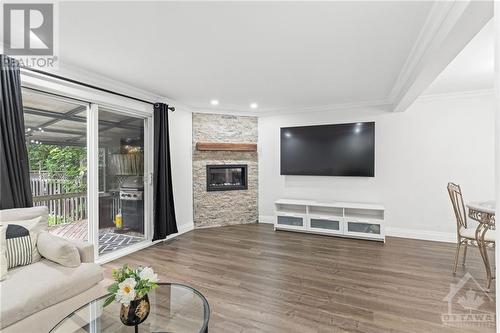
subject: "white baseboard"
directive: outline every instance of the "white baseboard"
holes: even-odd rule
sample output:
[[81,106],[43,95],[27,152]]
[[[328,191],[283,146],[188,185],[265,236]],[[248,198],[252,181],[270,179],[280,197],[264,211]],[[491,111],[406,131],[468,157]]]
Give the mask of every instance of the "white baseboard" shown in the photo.
[[274,224],[274,216],[267,216],[259,215],[259,223],[270,224]]
[[445,242],[456,243],[457,239],[456,233],[451,233],[432,231],[413,229],[396,228],[392,227],[386,227],[386,236],[414,239],[432,241]]
[[176,237],[190,231],[194,229],[194,224],[191,220],[191,222],[180,226],[179,228],[178,226],[178,233],[167,236],[166,240]]
[[[403,238],[423,240],[456,243],[456,233],[451,233],[431,231],[416,229],[408,229],[402,228],[386,227],[386,236],[398,237]],[[194,229],[194,223],[187,223],[178,227],[178,233],[170,235],[164,240],[160,240],[162,241],[169,240],[183,234],[188,232]],[[259,223],[268,224],[274,224],[274,216],[269,216],[259,215]],[[157,242],[150,242],[146,247],[151,246]]]

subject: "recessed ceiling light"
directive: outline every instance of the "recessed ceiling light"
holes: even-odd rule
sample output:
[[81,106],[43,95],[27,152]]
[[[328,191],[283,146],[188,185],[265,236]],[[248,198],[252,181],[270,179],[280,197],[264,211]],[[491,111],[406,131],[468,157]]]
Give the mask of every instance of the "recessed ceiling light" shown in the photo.
[[219,104],[219,101],[214,99],[215,100],[211,100],[211,105],[215,106]]
[[251,103],[250,106],[250,108],[254,109],[258,108],[258,104],[256,103]]

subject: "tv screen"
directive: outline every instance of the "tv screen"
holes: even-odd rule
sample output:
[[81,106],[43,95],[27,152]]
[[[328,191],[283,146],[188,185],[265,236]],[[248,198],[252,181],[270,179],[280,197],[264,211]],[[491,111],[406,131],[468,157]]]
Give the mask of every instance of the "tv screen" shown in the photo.
[[363,122],[361,123],[354,123],[296,127],[281,128],[281,175],[307,175],[330,176],[351,176],[374,177],[375,145],[375,122]]

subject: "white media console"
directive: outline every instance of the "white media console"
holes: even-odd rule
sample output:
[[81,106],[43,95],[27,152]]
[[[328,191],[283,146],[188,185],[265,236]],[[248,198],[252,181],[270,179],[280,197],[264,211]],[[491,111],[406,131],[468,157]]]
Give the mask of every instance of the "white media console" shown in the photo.
[[385,241],[384,218],[384,214],[385,210],[383,206],[376,204],[337,202],[327,203],[308,200],[280,199],[275,202],[275,214],[274,229],[323,234],[327,235]]

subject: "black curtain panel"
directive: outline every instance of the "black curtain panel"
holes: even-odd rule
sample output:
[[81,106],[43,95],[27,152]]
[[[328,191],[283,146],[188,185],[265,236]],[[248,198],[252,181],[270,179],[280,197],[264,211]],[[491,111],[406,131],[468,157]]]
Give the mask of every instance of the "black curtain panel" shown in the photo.
[[169,130],[169,114],[168,105],[161,103],[156,103],[154,106],[154,230],[153,241],[166,238],[168,234],[178,233],[177,227],[172,186],[171,164],[170,157]]
[[0,209],[31,207],[33,205],[29,174],[29,164],[25,138],[24,117],[22,99],[21,84],[19,62],[2,54],[0,57],[1,64],[0,75],[1,96],[0,129]]

